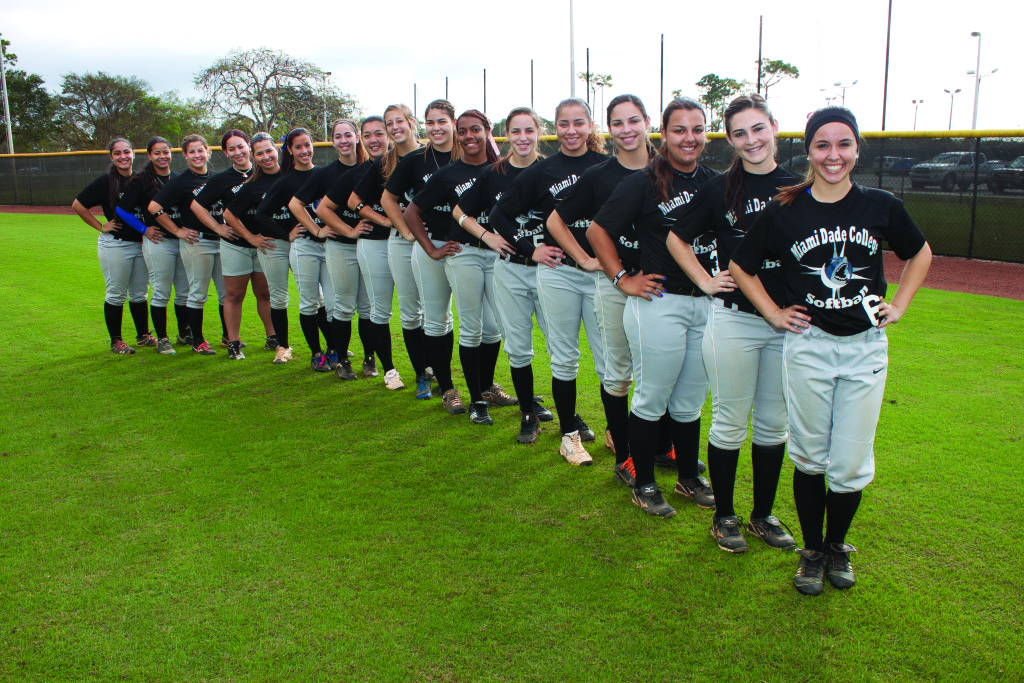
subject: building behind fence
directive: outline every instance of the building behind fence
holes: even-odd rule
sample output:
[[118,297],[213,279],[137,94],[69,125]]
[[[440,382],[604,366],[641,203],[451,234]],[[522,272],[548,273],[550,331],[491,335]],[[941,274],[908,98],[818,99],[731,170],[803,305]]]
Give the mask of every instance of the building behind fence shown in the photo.
[[[863,186],[880,187],[899,196],[937,254],[1024,263],[1024,182],[1002,184],[991,172],[993,166],[1009,165],[1020,158],[1017,178],[1024,178],[1024,130],[1016,131],[982,131],[861,133],[866,138],[853,179]],[[59,154],[0,155],[0,205],[68,206],[86,184],[105,172],[110,160],[103,151]],[[781,133],[778,145],[778,163],[802,173],[808,168],[801,133]],[[960,158],[967,157],[967,165],[948,172],[933,173],[923,185],[924,175],[911,173],[912,166],[947,153],[961,153]],[[721,134],[711,134],[702,162],[712,168],[724,172],[734,153]],[[315,148],[314,163],[325,166],[336,158],[333,148],[325,142]],[[210,171],[218,172],[230,166],[225,156],[216,150],[211,154]],[[545,136],[541,150],[550,155],[558,149],[554,136]],[[187,166],[181,154],[173,154],[172,169],[178,173]],[[136,170],[145,162],[145,153],[137,151]]]

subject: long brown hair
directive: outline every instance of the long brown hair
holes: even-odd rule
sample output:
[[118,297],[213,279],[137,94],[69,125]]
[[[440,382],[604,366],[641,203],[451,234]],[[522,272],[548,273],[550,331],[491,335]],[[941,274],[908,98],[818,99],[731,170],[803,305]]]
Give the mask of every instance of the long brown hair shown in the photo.
[[598,130],[593,125],[593,117],[589,105],[582,99],[573,97],[561,101],[556,108],[555,117],[556,124],[563,108],[567,106],[579,106],[583,111],[588,121],[592,127],[587,139],[586,143],[588,150],[602,153],[606,152],[605,140]]
[[[538,135],[543,134],[544,126],[538,114],[531,107],[517,107],[510,111],[505,120],[505,135],[508,136],[513,117],[521,115],[527,115],[532,118],[538,131]],[[507,153],[496,162],[494,167],[494,171],[506,176],[511,165],[511,158],[515,153],[512,148],[511,140],[507,145],[509,145]],[[544,158],[545,156],[538,151],[537,160]]]
[[[444,99],[436,99],[428,104],[424,111],[424,115],[425,121],[430,110],[435,109],[442,111],[448,115],[452,122],[453,128],[453,133],[452,137],[453,147],[451,153],[453,159],[459,157],[460,151],[457,137],[454,132],[454,128],[456,121],[456,116],[454,107],[450,102]],[[425,146],[422,152],[425,158],[427,154],[433,147],[433,142],[429,141]]]
[[[608,105],[606,110],[607,124],[610,131],[611,127],[613,110],[620,105],[626,103],[630,103],[637,107],[645,121],[649,119],[647,111],[641,99],[637,96],[630,94],[621,94],[612,99]],[[645,138],[645,145],[647,149],[649,157],[653,157],[657,152],[650,139],[649,131]]]
[[[458,130],[458,121],[466,117],[479,119],[484,126],[486,133],[485,139],[486,153],[486,163],[492,164],[499,160],[500,154],[496,143],[492,134],[492,124],[483,112],[475,109],[471,109],[462,113],[455,122],[456,134]],[[460,144],[457,153],[457,158],[461,159],[465,156]]]
[[[725,175],[725,202],[731,211],[735,222],[734,227],[741,231],[745,232],[745,209],[746,197],[742,157],[737,151]],[[744,111],[752,109],[759,111],[766,116],[772,125],[776,123],[764,98],[757,93],[739,95],[731,101],[724,112],[724,120],[727,134],[731,139],[732,130],[731,121],[738,114]]]
[[285,136],[279,158],[279,164],[281,168],[281,173],[284,174],[289,172],[294,169],[294,157],[290,150],[290,146],[294,143],[295,139],[301,135],[305,135],[309,137],[311,141],[313,139],[308,130],[302,127],[293,129]]
[[362,164],[366,159],[368,155],[361,139],[361,128],[353,120],[345,118],[339,118],[332,123],[331,127],[332,145],[334,132],[337,126],[344,124],[349,126],[352,130],[357,140],[356,154],[357,160],[356,165]]
[[[398,146],[395,142],[385,154],[381,166],[381,172],[382,186],[385,185],[397,166],[399,159]],[[385,110],[382,118],[386,121],[387,114],[392,111],[400,111],[405,118],[411,129],[411,133],[418,146],[418,123],[414,113],[406,104],[390,104]],[[394,142],[389,131],[387,136]],[[387,127],[385,124],[385,129],[387,132]]]
[[[117,205],[121,194],[120,190],[122,181],[128,180],[120,173],[115,164],[112,161],[107,170],[108,184],[108,203],[112,210]],[[122,137],[112,139],[107,147],[108,155],[112,155],[114,147],[118,142],[122,142],[128,145],[128,148],[134,153],[131,142]]]
[[[276,148],[276,144],[272,136],[265,132],[256,132],[253,136],[250,142],[250,146],[253,157],[253,170],[249,177],[245,182],[250,183],[255,182],[265,174],[264,170],[260,164],[255,161],[255,146],[257,142],[268,141]],[[285,173],[283,169],[280,169],[279,174]],[[278,161],[280,167],[280,157]]]
[[[654,185],[656,197],[659,202],[665,202],[672,198],[674,169],[668,155],[668,146],[664,139],[657,154],[653,156],[644,170],[648,182]],[[688,97],[680,97],[672,100],[666,107],[662,115],[662,136],[667,131],[672,114],[678,110],[695,111],[700,111],[706,120],[706,113],[698,102]]]

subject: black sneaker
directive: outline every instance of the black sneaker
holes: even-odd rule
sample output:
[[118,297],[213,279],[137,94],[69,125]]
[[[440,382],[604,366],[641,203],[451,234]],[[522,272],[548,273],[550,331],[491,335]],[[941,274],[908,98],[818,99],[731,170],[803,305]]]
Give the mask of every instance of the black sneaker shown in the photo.
[[363,359],[362,374],[364,378],[375,378],[379,376],[375,357],[371,356]]
[[539,434],[541,430],[539,418],[534,414],[527,413],[522,415],[520,430],[516,438],[517,442],[521,444],[533,444],[537,442]]
[[595,441],[596,437],[595,433],[593,431],[577,413],[575,416],[575,429],[579,432],[581,442],[590,443]]
[[847,589],[853,587],[855,580],[853,568],[849,558],[849,553],[857,551],[852,545],[845,543],[839,544],[833,543],[826,546],[825,557],[825,572],[830,583],[837,589]]
[[356,380],[357,376],[352,368],[351,361],[346,358],[346,359],[340,361],[335,365],[334,370],[337,377],[342,380]]
[[[222,336],[220,345],[225,348],[229,348],[230,342],[226,336]],[[246,348],[247,346],[246,342],[238,341],[240,348]]]
[[552,412],[542,405],[543,397],[541,396],[533,396],[533,403],[534,413],[539,421],[544,422],[549,422],[554,420],[554,416]]
[[186,328],[186,331],[184,335],[178,334],[176,337],[176,344],[181,345],[193,346],[194,342],[194,338],[190,328]]
[[488,409],[488,404],[485,400],[480,402],[471,402],[468,412],[469,417],[473,423],[484,425],[493,425],[493,420],[489,414]]
[[228,358],[231,360],[240,360],[245,359],[245,356],[241,349],[240,342],[238,341],[229,341],[228,348]]
[[618,463],[614,465],[614,474],[617,480],[631,488],[635,488],[635,471],[632,459],[630,456],[624,463]]
[[267,337],[265,343],[264,350],[276,350],[280,345],[280,344],[276,335],[272,335]]
[[647,514],[667,519],[673,517],[676,513],[675,509],[670,506],[665,500],[659,487],[654,483],[652,483],[633,489],[632,499],[633,503],[639,507]]
[[715,501],[713,492],[708,481],[704,478],[699,476],[691,479],[685,479],[677,481],[674,489],[674,493],[691,498],[701,509],[715,509]]
[[666,468],[677,469],[676,458],[674,447],[667,454],[656,454],[654,460],[656,466]]
[[807,595],[820,595],[823,591],[823,583],[822,574],[825,558],[822,552],[805,549],[795,551],[800,555],[799,569],[793,579],[793,586],[801,593]]
[[719,547],[723,550],[733,553],[745,553],[748,549],[747,544],[741,532],[739,519],[734,515],[714,518],[711,529],[711,535],[716,541]]
[[770,515],[763,518],[750,518],[746,526],[746,530],[764,541],[772,547],[788,550],[796,547],[796,543],[788,527],[783,524],[777,517]]

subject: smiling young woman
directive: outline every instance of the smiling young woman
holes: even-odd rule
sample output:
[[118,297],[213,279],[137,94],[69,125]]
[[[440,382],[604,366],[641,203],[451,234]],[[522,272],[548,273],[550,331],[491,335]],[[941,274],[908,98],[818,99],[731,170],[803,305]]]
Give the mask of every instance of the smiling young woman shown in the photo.
[[[866,486],[874,477],[873,441],[882,402],[888,365],[886,326],[900,320],[927,274],[931,259],[929,245],[900,202],[886,191],[855,185],[850,178],[860,149],[859,130],[853,113],[843,107],[830,107],[813,112],[805,127],[805,143],[811,166],[805,182],[786,188],[762,211],[732,254],[731,274],[749,301],[774,328],[784,330],[782,381],[790,428],[789,455],[794,464],[794,496],[804,542],[794,585],[801,594],[821,594],[825,576],[836,589],[853,587],[855,580],[846,537]],[[881,245],[883,241],[907,264],[892,302],[887,303]],[[775,302],[760,279],[768,259],[775,260],[782,282],[782,302]]]

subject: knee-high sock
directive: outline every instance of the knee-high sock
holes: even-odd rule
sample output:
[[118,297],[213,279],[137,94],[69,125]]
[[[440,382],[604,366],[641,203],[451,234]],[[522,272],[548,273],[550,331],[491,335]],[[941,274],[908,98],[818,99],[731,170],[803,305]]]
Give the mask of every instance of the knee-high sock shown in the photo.
[[320,342],[320,330],[318,326],[318,315],[308,315],[300,314],[300,326],[306,342],[309,347],[312,354],[314,355],[324,352]]
[[494,378],[496,366],[500,353],[501,341],[493,343],[482,343],[480,347],[480,383],[483,390],[488,390],[494,383]]
[[329,348],[334,349],[337,353],[340,360],[346,360],[351,337],[352,327],[351,320],[345,321],[336,318],[331,321],[330,327],[332,334],[332,341],[334,346],[329,345]]
[[862,491],[843,493],[828,490],[826,496],[826,509],[827,523],[824,541],[826,545],[844,543],[846,537],[862,498]]
[[146,300],[138,302],[128,302],[129,309],[136,331],[136,337],[141,337],[149,332],[148,323],[148,304]]
[[454,388],[451,371],[451,348],[448,344],[447,336],[436,337],[424,336],[426,360],[432,369],[440,390],[442,394],[450,389]]
[[150,306],[150,313],[152,320],[155,333],[158,339],[167,338],[167,307]]
[[375,354],[374,343],[373,322],[369,319],[360,318],[358,318],[357,331],[363,350],[363,358],[370,358]]
[[288,329],[288,309],[278,309],[272,308],[270,312],[271,320],[273,327],[279,343],[282,347],[289,348]]
[[667,412],[659,421],[659,437],[656,451],[658,455],[666,455],[670,453],[673,447],[672,430],[672,418]]
[[739,449],[723,449],[708,443],[708,469],[715,497],[716,508],[714,516],[718,518],[733,516],[735,514],[734,507],[734,496],[735,482],[739,456]]
[[657,443],[657,423],[640,418],[631,412],[629,416],[629,449],[634,463],[636,488],[655,482],[655,467],[654,462]]
[[519,405],[520,411],[524,414],[529,413],[533,413],[534,407],[533,397],[534,381],[532,365],[527,365],[521,368],[510,368],[511,375],[516,395],[519,400]]
[[182,337],[186,337],[189,324],[188,310],[187,305],[182,305],[174,304],[174,308],[176,317],[176,322],[178,330],[178,335]]
[[222,338],[227,340],[228,334],[226,324],[225,311],[223,303],[218,305],[219,311],[219,315],[222,327]]
[[753,505],[751,517],[762,518],[771,515],[775,500],[780,476],[785,455],[786,443],[768,446],[752,444]]
[[[472,402],[478,402],[483,400],[482,395],[483,390],[481,380],[481,347],[467,347],[460,344],[459,349],[460,360],[467,386],[469,390],[470,396]],[[489,383],[486,388],[490,387]]]
[[105,301],[104,304],[104,318],[111,344],[118,339],[122,339],[122,324],[123,306],[111,304]]
[[700,445],[701,420],[698,418],[690,422],[683,423],[672,420],[672,434],[679,480],[692,479],[698,476],[698,460]]
[[808,474],[795,467],[793,481],[794,501],[800,523],[804,544],[804,548],[819,551],[823,550],[823,531],[826,508],[826,486],[824,474]]
[[193,348],[199,347],[205,340],[203,332],[203,326],[204,308],[188,308],[188,319],[193,338]]
[[608,393],[602,385],[600,392],[607,422],[615,450],[617,464],[625,462],[629,456],[629,446],[628,427],[629,419],[628,396],[614,396]]
[[328,317],[326,307],[320,307],[316,315],[317,326],[322,334],[323,334],[327,349],[337,350],[335,346],[331,326]]
[[412,330],[403,328],[403,337],[410,362],[417,376],[423,374],[427,365],[425,360],[426,352],[425,336],[422,327],[411,329]]
[[562,433],[567,434],[577,430],[575,424],[576,410],[576,379],[568,380],[561,380],[552,377],[552,395],[560,423]]
[[382,324],[370,323],[373,336],[373,348],[380,362],[381,367],[379,371],[383,374],[394,368],[390,327],[387,323]]

